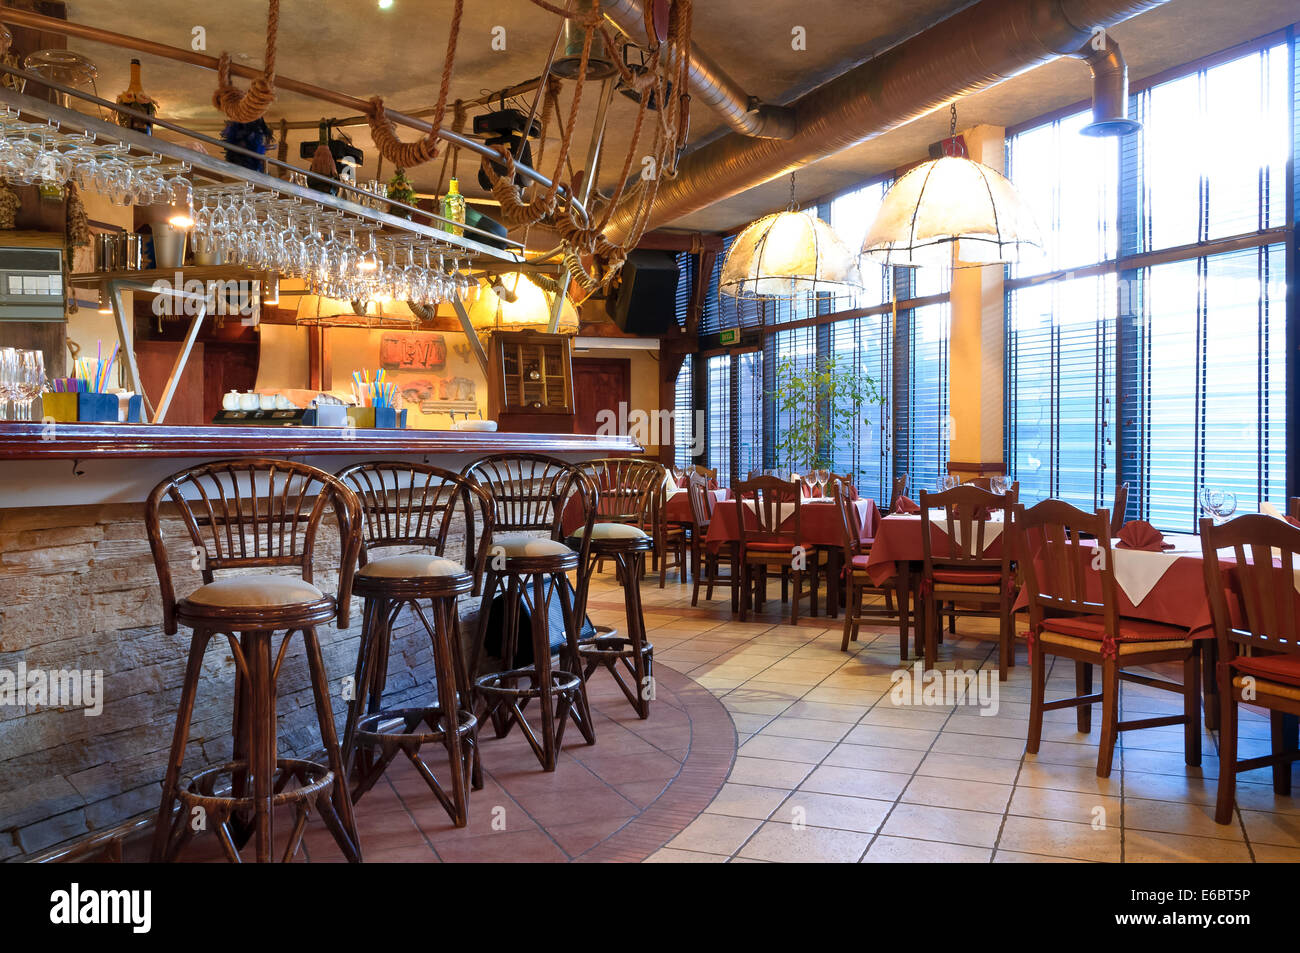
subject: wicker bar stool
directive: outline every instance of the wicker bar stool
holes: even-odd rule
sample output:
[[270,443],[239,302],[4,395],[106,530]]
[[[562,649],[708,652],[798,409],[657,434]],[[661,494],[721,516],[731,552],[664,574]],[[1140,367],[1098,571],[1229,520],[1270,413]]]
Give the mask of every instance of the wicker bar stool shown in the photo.
[[[613,559],[625,595],[626,635],[605,632],[579,642],[580,657],[585,664],[584,681],[600,666],[608,670],[641,719],[648,718],[653,692],[653,645],[647,641],[640,591],[646,556],[656,547],[653,537],[643,529],[659,506],[667,473],[664,467],[651,461],[625,458],[586,461],[578,466],[591,481],[596,493],[596,521],[591,528],[590,556],[580,570],[578,592],[578,618],[584,618],[590,583],[598,563],[605,558]],[[624,679],[624,673],[632,677],[630,686]]]
[[[426,464],[380,461],[349,466],[336,475],[359,496],[363,527],[360,561],[352,592],[364,600],[363,627],[343,745],[343,758],[351,779],[354,804],[372,788],[399,753],[409,759],[458,828],[468,824],[469,789],[483,787],[477,749],[477,727],[459,634],[458,597],[470,592],[486,556],[486,547],[467,545],[463,561],[444,557],[448,536],[458,514],[464,514],[466,541],[473,538],[476,515],[483,532],[480,539],[490,539],[492,528],[492,503],[480,489],[450,471]],[[437,698],[432,706],[384,710],[381,705],[389,669],[392,627],[401,611],[408,608],[424,627],[433,648]],[[449,761],[449,792],[419,753],[426,743],[444,747]],[[433,551],[373,556],[374,551],[424,546]]]
[[[487,636],[491,604],[499,592],[504,598],[504,626],[501,649],[506,669],[474,678],[474,693],[483,705],[481,721],[491,721],[498,739],[518,725],[545,771],[554,771],[568,721],[572,719],[589,746],[596,741],[581,668],[577,606],[566,575],[588,562],[595,494],[586,475],[569,463],[540,454],[498,454],[482,458],[468,465],[461,474],[482,489],[493,502],[495,521],[488,545],[481,605],[471,676],[477,673]],[[532,664],[512,668],[517,653],[522,610],[529,609],[532,650]],[[558,667],[552,664],[550,605],[558,597],[564,628]],[[578,545],[576,550],[561,541],[564,512],[576,505],[582,529],[570,536]],[[540,731],[531,726],[524,711],[534,698],[540,703]]]
[[[176,634],[178,622],[193,632],[153,841],[152,861],[173,861],[193,834],[192,820],[201,816],[214,827],[228,860],[239,862],[239,850],[253,836],[259,863],[272,860],[274,807],[292,804],[296,817],[282,858],[286,863],[298,852],[310,809],[315,807],[349,862],[360,862],[361,852],[329,698],[328,680],[315,627],[336,618],[341,626],[347,626],[353,569],[359,544],[359,507],[356,495],[333,476],[305,464],[268,458],[213,462],[178,472],[160,483],[147,499],[145,519],[162,595],[165,633]],[[181,775],[205,652],[213,636],[226,636],[236,668],[232,761],[202,770],[182,786]],[[329,765],[277,757],[276,705],[278,676],[294,633],[304,638],[319,730]],[[192,545],[182,557],[198,559],[204,585],[177,602],[162,525],[164,503],[177,510]],[[313,555],[321,522],[330,508],[338,522],[340,541],[339,587],[336,596],[327,595],[312,583]],[[294,566],[297,576],[258,572],[216,578],[221,569],[263,570]],[[274,653],[274,633],[285,632]],[[172,818],[178,800],[182,809]]]

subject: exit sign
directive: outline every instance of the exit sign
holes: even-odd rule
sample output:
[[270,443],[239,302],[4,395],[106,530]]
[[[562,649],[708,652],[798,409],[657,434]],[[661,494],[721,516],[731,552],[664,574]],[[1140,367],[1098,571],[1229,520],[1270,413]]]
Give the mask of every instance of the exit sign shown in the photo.
[[725,345],[730,345],[739,344],[741,335],[739,328],[723,329],[719,335],[720,344]]

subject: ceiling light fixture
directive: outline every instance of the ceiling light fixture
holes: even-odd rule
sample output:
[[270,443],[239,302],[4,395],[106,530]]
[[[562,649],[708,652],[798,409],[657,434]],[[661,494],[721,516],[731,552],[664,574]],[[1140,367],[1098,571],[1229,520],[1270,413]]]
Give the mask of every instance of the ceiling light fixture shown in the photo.
[[763,217],[747,226],[732,243],[723,266],[719,286],[720,293],[739,299],[774,298],[792,299],[809,294],[852,294],[863,288],[855,254],[824,221],[811,212],[799,210],[795,201],[795,180],[793,172],[790,178],[790,200],[784,211]]
[[[477,331],[545,330],[550,320],[555,295],[538,285],[534,276],[514,271],[480,282],[477,295],[467,310],[471,323]],[[576,334],[579,326],[577,309],[566,293],[557,330],[560,334]]]
[[1042,249],[1042,238],[1031,209],[1009,180],[995,170],[968,157],[964,140],[956,134],[956,104],[950,109],[950,137],[941,143],[941,156],[922,163],[900,177],[886,195],[864,242],[862,253],[887,266],[941,265],[955,267],[1018,262],[1031,249]]

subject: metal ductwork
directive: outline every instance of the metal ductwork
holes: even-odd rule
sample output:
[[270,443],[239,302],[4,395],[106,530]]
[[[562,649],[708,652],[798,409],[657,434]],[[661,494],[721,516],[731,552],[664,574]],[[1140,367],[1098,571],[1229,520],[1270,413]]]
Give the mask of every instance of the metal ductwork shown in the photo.
[[[982,0],[808,93],[793,104],[797,119],[797,132],[791,139],[756,139],[729,134],[681,158],[676,178],[661,182],[648,229],[670,222],[914,121],[962,97],[991,86],[1064,55],[1076,55],[1098,28],[1110,27],[1163,4],[1166,0]],[[606,233],[615,241],[625,236],[633,216],[631,202],[615,211]]]
[[[793,109],[764,103],[751,96],[732,78],[694,44],[689,65],[690,87],[693,96],[716,111],[732,129],[744,137],[788,139],[794,136],[796,127]],[[634,44],[644,47],[650,45],[646,32],[642,0],[604,0],[600,8],[607,19]]]
[[1096,137],[1128,135],[1141,129],[1141,123],[1128,117],[1129,87],[1127,65],[1118,44],[1102,31],[1072,55],[1087,61],[1092,73],[1093,89],[1092,108],[1093,122],[1081,130],[1083,134]]

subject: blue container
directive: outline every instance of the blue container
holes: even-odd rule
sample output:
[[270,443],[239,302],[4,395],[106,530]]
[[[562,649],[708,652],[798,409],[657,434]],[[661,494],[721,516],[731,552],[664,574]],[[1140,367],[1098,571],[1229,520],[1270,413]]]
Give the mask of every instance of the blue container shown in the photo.
[[78,422],[107,422],[118,423],[119,400],[115,394],[78,393]]
[[405,429],[407,412],[404,408],[399,414],[394,408],[378,407],[373,409],[375,414],[375,428],[380,429]]
[[134,395],[129,398],[128,404],[127,419],[127,423],[143,423],[143,398],[139,395]]

